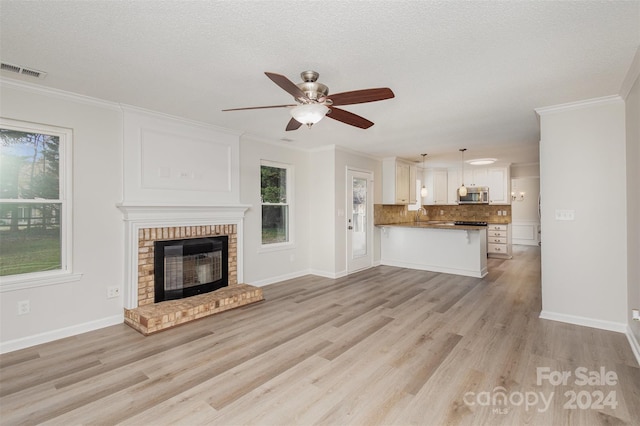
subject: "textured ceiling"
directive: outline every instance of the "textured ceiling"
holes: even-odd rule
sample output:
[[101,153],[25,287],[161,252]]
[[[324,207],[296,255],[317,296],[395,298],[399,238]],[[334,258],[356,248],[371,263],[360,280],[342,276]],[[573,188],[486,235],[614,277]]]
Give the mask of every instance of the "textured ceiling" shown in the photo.
[[[3,77],[20,79],[42,85],[179,116],[249,133],[274,141],[292,139],[285,144],[307,148],[335,144],[377,156],[397,155],[418,160],[422,152],[428,153],[427,164],[438,165],[459,158],[458,148],[468,147],[466,158],[492,156],[511,163],[538,162],[539,131],[533,108],[617,94],[640,42],[640,1],[569,2],[275,1],[0,1],[0,54],[2,61],[47,72],[45,80],[35,80],[3,72]],[[361,130],[326,118],[313,127],[285,133],[284,129],[290,117],[286,108],[221,113],[221,109],[290,103],[293,99],[264,75],[264,70],[282,74],[297,83],[300,71],[315,69],[332,93],[375,87],[390,87],[397,96],[391,100],[343,107],[376,123],[369,130]]]

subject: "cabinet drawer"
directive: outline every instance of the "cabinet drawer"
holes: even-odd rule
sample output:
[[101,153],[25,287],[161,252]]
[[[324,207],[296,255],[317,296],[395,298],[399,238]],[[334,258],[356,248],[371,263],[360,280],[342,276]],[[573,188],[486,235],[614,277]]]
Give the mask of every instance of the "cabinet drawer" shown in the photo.
[[506,232],[507,230],[507,226],[509,225],[503,224],[489,224],[488,227],[489,230],[504,231]]
[[489,237],[488,239],[488,243],[506,244],[507,242],[507,238],[505,237]]
[[487,248],[488,253],[507,253],[507,248],[506,244],[502,244],[488,243],[488,250]]
[[490,230],[487,235],[489,239],[490,240],[495,237],[499,237],[506,238],[507,236],[507,231],[498,231]]

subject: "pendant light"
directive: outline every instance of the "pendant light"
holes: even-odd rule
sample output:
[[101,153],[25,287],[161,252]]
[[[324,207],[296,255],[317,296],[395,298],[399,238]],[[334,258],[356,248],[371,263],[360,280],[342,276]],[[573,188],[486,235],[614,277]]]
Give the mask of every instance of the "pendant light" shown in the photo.
[[420,192],[421,197],[423,197],[423,198],[428,196],[428,191],[424,183],[424,177],[425,167],[425,163],[424,165],[425,157],[429,154],[421,154],[423,158],[422,162],[423,176],[423,184],[421,189]]
[[464,149],[459,149],[462,155],[462,184],[459,188],[458,191],[459,195],[463,197],[467,195],[467,189],[464,184],[464,153],[466,150],[466,148],[462,148]]

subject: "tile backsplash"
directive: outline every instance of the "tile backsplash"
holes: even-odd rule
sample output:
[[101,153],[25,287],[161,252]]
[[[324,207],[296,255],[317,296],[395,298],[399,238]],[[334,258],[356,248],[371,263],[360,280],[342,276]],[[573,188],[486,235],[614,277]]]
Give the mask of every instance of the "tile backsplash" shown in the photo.
[[[424,207],[427,213],[426,215],[422,214],[419,220],[433,220],[454,221],[458,220],[483,221],[490,223],[511,223],[511,205],[430,205]],[[410,222],[414,221],[416,212],[408,210],[406,205],[388,205],[376,204],[374,207],[374,225]]]

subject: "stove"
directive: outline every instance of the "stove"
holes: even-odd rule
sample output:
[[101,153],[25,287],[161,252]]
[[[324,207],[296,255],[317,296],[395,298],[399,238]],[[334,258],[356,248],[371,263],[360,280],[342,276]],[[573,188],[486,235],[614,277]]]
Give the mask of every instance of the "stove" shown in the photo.
[[455,221],[454,223],[455,225],[474,226],[487,226],[487,222],[481,221]]

